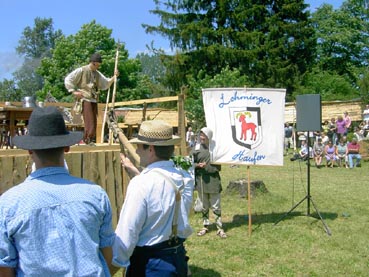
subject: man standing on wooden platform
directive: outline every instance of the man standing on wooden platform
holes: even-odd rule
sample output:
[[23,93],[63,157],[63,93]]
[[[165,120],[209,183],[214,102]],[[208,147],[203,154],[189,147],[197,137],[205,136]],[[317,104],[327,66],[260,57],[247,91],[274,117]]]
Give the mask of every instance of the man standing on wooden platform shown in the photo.
[[97,117],[98,111],[98,101],[99,91],[108,89],[119,74],[117,70],[112,78],[106,78],[98,69],[102,63],[102,59],[100,53],[96,53],[91,55],[89,64],[76,69],[65,77],[65,88],[76,97],[76,107],[80,107],[83,117],[84,123],[84,134],[83,139],[86,144],[93,145],[96,140]]

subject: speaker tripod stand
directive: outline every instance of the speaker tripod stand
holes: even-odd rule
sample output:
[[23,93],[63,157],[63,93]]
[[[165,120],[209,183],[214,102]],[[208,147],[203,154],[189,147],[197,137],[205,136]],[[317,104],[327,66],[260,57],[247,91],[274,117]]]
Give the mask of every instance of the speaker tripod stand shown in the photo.
[[307,216],[311,216],[310,210],[311,206],[310,204],[312,204],[322,223],[325,229],[326,233],[330,236],[331,232],[320,213],[315,203],[312,198],[311,194],[310,193],[310,156],[309,135],[309,131],[307,134],[307,141],[306,139],[307,148],[307,192],[306,196],[302,199],[296,204],[278,220],[273,224],[275,225],[279,223],[281,221],[306,200],[307,202]]

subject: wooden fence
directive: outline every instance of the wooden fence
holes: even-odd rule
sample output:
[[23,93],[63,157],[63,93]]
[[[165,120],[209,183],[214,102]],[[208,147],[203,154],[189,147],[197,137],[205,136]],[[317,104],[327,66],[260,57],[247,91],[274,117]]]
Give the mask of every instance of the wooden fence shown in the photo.
[[[113,226],[117,226],[116,225],[123,202],[126,188],[123,184],[128,182],[128,176],[121,166],[120,159],[120,145],[106,145],[97,147],[85,146],[75,146],[71,147],[71,151],[65,155],[70,173],[75,176],[87,179],[99,185],[105,189],[111,202],[113,213]],[[21,183],[30,173],[32,168],[32,160],[27,151],[18,149],[0,150],[0,194],[17,184]]]
[[[321,101],[322,117],[322,124],[326,120],[330,121],[331,118],[336,118],[340,115],[343,116],[343,114],[346,110],[350,116],[352,121],[361,122],[363,119],[362,101]],[[296,123],[296,107],[295,103],[289,102],[285,104],[285,122],[292,123]]]

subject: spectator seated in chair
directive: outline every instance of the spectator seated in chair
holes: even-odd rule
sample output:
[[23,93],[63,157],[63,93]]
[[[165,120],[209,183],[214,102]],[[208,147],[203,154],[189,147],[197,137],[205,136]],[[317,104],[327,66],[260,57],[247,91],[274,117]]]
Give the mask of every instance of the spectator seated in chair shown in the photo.
[[341,138],[338,145],[336,147],[336,152],[337,162],[339,167],[344,167],[348,168],[348,159],[346,154],[347,150],[347,143],[345,139],[346,138]]
[[324,144],[322,143],[322,139],[320,136],[314,144],[313,147],[313,154],[315,165],[318,168],[320,168],[324,154]]
[[289,160],[294,161],[298,159],[304,160],[304,161],[308,160],[308,153],[311,159],[312,157],[313,159],[313,151],[312,147],[309,147],[309,152],[308,150],[308,146],[306,140],[302,140],[301,143],[301,148],[299,152],[295,154],[294,155],[294,156]]
[[350,169],[352,169],[354,166],[354,160],[356,160],[355,165],[356,167],[360,167],[361,165],[361,156],[359,153],[360,149],[360,145],[357,143],[357,139],[355,138],[353,138],[349,144],[348,142],[346,156],[347,154]]
[[333,168],[334,166],[335,161],[337,160],[336,153],[336,145],[334,145],[332,141],[329,141],[327,145],[325,146],[324,153],[326,160],[326,167],[330,167]]

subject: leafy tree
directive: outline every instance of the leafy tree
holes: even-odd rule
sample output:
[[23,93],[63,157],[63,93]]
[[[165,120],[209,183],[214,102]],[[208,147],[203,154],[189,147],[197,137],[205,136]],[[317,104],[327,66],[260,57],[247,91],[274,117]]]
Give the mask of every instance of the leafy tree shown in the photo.
[[55,42],[62,34],[61,30],[54,31],[53,26],[53,22],[51,18],[47,19],[42,19],[38,17],[34,19],[34,28],[26,27],[23,32],[16,51],[18,54],[25,57],[24,62],[20,69],[19,69],[13,73],[14,79],[20,92],[21,97],[26,95],[33,96],[37,94],[35,93],[43,87],[43,79],[36,71],[40,64],[40,60],[45,57],[50,57],[51,53],[51,49],[55,47]]
[[14,80],[11,80],[5,79],[1,82],[0,83],[0,101],[4,102],[5,101],[21,101],[21,98],[15,83]]
[[160,53],[160,60],[163,65],[165,69],[158,80],[163,87],[166,87],[161,94],[161,96],[170,96],[177,95],[183,86],[186,86],[188,82],[187,77],[189,74],[184,70],[186,57],[178,53],[171,55],[163,54],[165,53],[161,50],[155,53]]
[[368,64],[369,53],[368,42],[369,35],[368,16],[368,2],[359,0],[350,0],[343,3],[340,9],[334,10],[332,6],[327,4],[321,6],[312,16],[313,25],[316,31],[317,50],[314,68],[306,73],[303,79],[302,86],[297,89],[293,94],[318,93],[322,95],[322,100],[346,100],[360,97],[364,97],[365,93],[359,90],[359,82],[365,80],[363,73]]
[[[313,14],[312,19],[316,30],[317,50],[317,63],[318,71],[331,72],[340,75],[349,80],[352,84],[356,84],[363,68],[367,67],[369,60],[369,29],[368,12],[365,8],[365,1],[349,0],[343,4],[341,8],[334,11],[332,6],[327,4],[323,5]],[[366,2],[366,7],[369,5]]]
[[157,83],[162,79],[164,75],[166,70],[160,58],[160,55],[154,52],[154,54],[150,55],[146,53],[141,53],[136,56],[136,58],[140,61],[142,68],[142,73],[147,76],[149,76],[152,81],[152,82]]
[[360,90],[360,94],[362,101],[363,108],[367,105],[369,104],[369,70],[365,70],[362,75],[358,83],[359,85]]
[[36,58],[51,57],[51,49],[53,49],[55,45],[55,41],[63,34],[61,30],[54,31],[53,26],[53,21],[51,18],[47,19],[43,19],[37,16],[34,21],[34,27],[32,28],[28,26],[23,30],[22,36],[16,49],[17,53],[31,59]]
[[[165,89],[158,83],[153,82],[150,77],[150,76],[137,72],[131,74],[132,78],[136,79],[136,83],[135,87],[125,89],[123,93],[125,94],[125,99],[128,100],[147,99],[153,97],[162,97],[164,93]],[[158,106],[158,104],[149,104],[152,106]],[[162,106],[164,105],[159,105]]]
[[35,96],[37,91],[42,88],[43,80],[41,76],[36,73],[36,70],[40,63],[39,59],[34,59],[26,58],[23,63],[22,67],[13,73],[14,79],[17,85],[19,93],[19,97],[22,98],[25,96]]
[[306,74],[304,81],[304,86],[299,88],[295,91],[294,96],[300,94],[320,94],[323,101],[346,100],[358,98],[360,96],[358,91],[353,87],[351,82],[349,78],[344,75],[340,75],[336,72],[324,71],[317,71],[315,72]]

